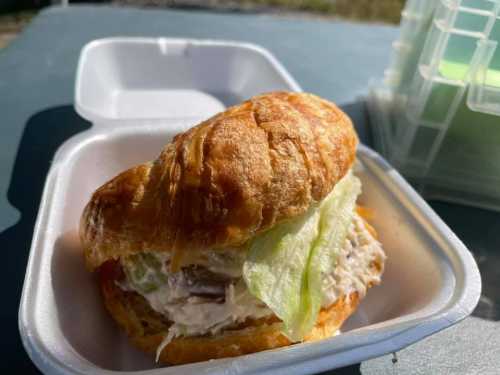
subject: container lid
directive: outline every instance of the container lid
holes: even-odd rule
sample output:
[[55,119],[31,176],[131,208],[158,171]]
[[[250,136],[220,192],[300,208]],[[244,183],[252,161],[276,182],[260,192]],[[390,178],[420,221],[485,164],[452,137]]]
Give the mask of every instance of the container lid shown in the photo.
[[272,55],[262,48],[249,44],[232,42],[186,39],[156,38],[108,38],[94,41],[85,46],[81,53],[77,73],[75,89],[75,108],[82,117],[98,125],[114,123],[118,121],[123,125],[129,122],[162,120],[168,118],[207,118],[229,106],[261,93],[271,90],[284,90],[301,91],[300,87]]

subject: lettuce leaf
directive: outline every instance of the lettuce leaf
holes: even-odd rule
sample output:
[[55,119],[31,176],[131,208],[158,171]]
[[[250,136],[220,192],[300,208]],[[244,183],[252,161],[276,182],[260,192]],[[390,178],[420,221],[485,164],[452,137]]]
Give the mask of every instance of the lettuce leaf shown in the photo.
[[265,303],[284,323],[284,333],[294,341],[298,341],[307,328],[302,325],[308,321],[309,303],[306,289],[307,271],[311,246],[318,233],[318,226],[320,217],[319,210],[313,209],[297,220],[277,225],[273,229],[258,236],[251,242],[248,254],[243,266],[243,276],[250,293]]
[[303,340],[304,336],[314,327],[321,304],[322,294],[322,275],[331,271],[335,265],[335,259],[339,249],[344,243],[353,215],[356,198],[359,194],[361,185],[358,179],[350,173],[338,182],[332,192],[317,206],[313,207],[303,216],[294,220],[280,224],[253,239],[250,244],[248,255],[243,267],[243,277],[250,292],[266,304],[283,322],[283,332],[290,340],[295,342]]
[[134,288],[142,293],[146,294],[154,291],[167,282],[167,276],[163,271],[165,260],[161,255],[153,253],[139,253],[121,259],[121,262],[128,281]]

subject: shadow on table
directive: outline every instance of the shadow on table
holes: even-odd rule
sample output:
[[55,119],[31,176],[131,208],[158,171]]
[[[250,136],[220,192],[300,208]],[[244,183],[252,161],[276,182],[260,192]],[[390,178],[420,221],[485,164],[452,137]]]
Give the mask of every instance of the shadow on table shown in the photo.
[[478,265],[480,271],[482,283],[482,291],[480,300],[472,315],[484,319],[496,321],[500,320],[500,213],[492,211],[442,202],[432,201],[431,204],[433,208],[465,244],[473,255]]
[[356,365],[347,366],[339,369],[328,371],[318,374],[319,375],[361,375],[361,364],[354,364]]
[[2,323],[2,336],[9,339],[1,340],[0,351],[6,360],[0,361],[0,373],[8,373],[6,366],[24,374],[33,373],[37,370],[26,355],[19,338],[17,320],[19,302],[35,221],[46,176],[54,154],[58,148],[65,140],[78,133],[89,128],[90,124],[77,115],[71,105],[51,108],[33,115],[28,121],[24,130],[19,147],[8,192],[8,201],[21,212],[21,218],[17,223],[0,233],[0,242],[3,248],[2,255],[3,269],[0,277],[5,301],[17,301],[17,303],[4,304],[0,310],[0,316]]
[[366,109],[366,104],[364,100],[360,99],[360,100],[350,103],[340,105],[341,109],[347,114],[348,114],[354,124],[359,137],[360,141],[361,142],[369,146],[373,144],[372,138],[372,134],[369,125],[368,113]]

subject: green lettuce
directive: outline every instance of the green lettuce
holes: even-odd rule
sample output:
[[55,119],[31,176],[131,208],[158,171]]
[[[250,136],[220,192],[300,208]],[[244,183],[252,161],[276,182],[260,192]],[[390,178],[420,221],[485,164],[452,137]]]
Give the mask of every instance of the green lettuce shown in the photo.
[[164,260],[161,256],[151,252],[152,253],[140,253],[132,255],[122,259],[122,265],[128,281],[135,289],[145,294],[153,292],[167,282],[167,277],[163,270],[163,266]]
[[350,173],[336,184],[332,192],[317,206],[313,207],[304,215],[298,219],[280,224],[253,239],[250,244],[248,255],[243,267],[243,277],[250,292],[266,304],[283,322],[283,333],[294,342],[301,341],[313,327],[321,307],[322,291],[322,275],[331,271],[335,265],[336,255],[344,242],[353,216],[356,199],[361,190],[360,181]]

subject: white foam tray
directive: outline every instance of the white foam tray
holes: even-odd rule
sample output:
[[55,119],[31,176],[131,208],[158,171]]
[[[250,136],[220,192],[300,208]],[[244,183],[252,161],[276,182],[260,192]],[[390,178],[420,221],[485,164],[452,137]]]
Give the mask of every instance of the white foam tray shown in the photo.
[[138,163],[155,158],[163,147],[173,136],[228,105],[264,91],[279,89],[300,90],[298,86],[271,55],[258,47],[233,43],[185,40],[153,39],[110,39],[93,42],[83,49],[78,71],[75,106],[81,115],[93,122],[91,129],[68,140],[58,151],[48,175],[35,229],[19,313],[19,325],[22,339],[28,354],[41,371],[53,374],[111,374],[134,370],[139,374],[263,374],[267,373],[292,375],[318,372],[355,363],[402,348],[459,321],[469,314],[477,304],[481,287],[479,272],[472,256],[460,241],[399,174],[377,154],[364,146],[359,147],[356,173],[364,183],[361,202],[376,211],[374,223],[388,256],[382,284],[371,289],[356,312],[343,327],[342,334],[326,340],[233,358],[165,368],[155,368],[152,358],[134,349],[103,308],[96,278],[86,271],[77,232],[79,217],[92,192],[115,174]]
[[83,48],[77,71],[75,99],[76,110],[83,117],[99,125],[106,123],[117,123],[160,122],[167,118],[207,117],[254,95],[272,90],[287,90],[300,91],[300,87],[270,53],[255,45],[231,42],[160,38],[110,38],[93,41]]

